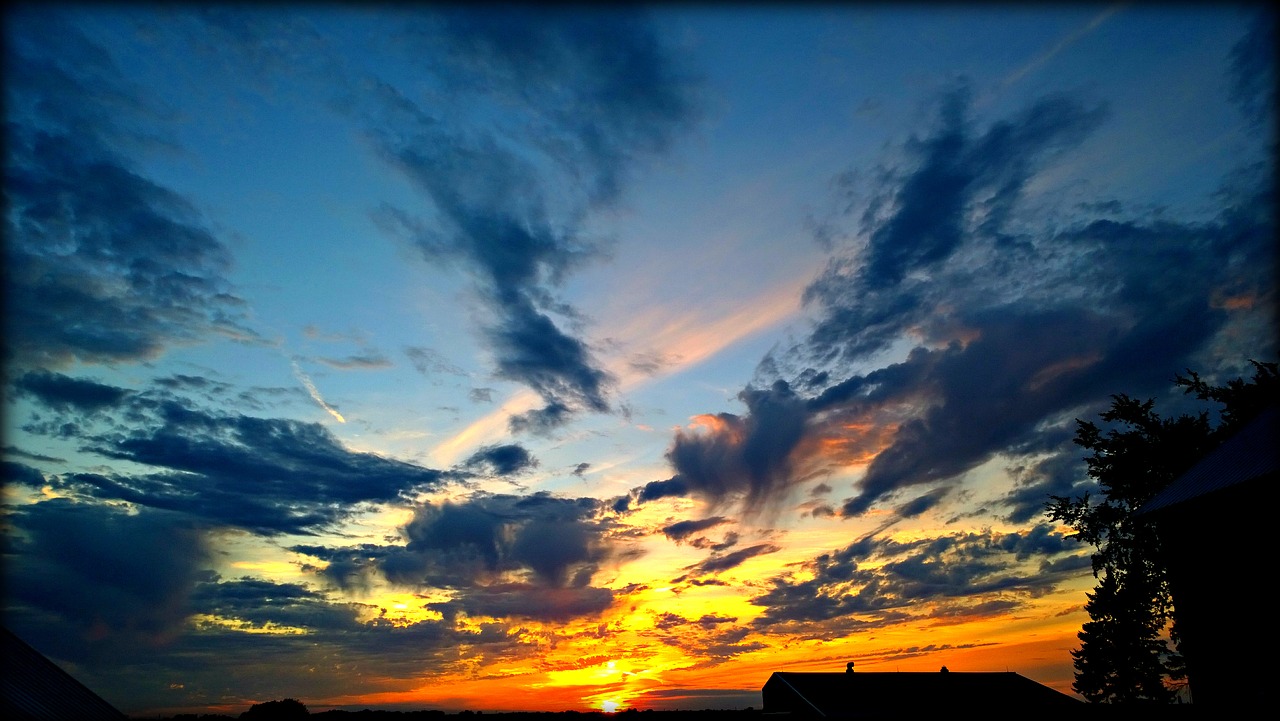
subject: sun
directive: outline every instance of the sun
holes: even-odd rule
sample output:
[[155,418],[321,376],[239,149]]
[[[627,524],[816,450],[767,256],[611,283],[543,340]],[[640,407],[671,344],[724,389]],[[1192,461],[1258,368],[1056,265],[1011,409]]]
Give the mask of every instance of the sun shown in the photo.
[[615,713],[617,710],[619,705],[618,702],[611,700],[607,700],[602,702],[602,710],[606,713]]

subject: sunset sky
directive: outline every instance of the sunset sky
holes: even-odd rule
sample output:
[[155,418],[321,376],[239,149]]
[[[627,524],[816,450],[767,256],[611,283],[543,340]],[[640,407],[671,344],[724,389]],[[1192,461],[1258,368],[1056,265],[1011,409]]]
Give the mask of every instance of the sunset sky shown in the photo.
[[1250,374],[1249,360],[1275,360],[1276,254],[1272,192],[1275,75],[1273,19],[1254,5],[662,5],[622,9],[308,5],[219,6],[177,3],[5,9],[3,624],[126,713],[230,712],[286,696],[322,708],[533,710],[759,708],[761,687],[774,670],[1013,671],[1068,693],[1090,574],[1089,551],[1043,515],[1048,497],[1090,491],[1074,419],[1095,419],[1114,392],[1159,399],[1161,411],[1200,410],[1171,381],[1189,368],[1216,382]]

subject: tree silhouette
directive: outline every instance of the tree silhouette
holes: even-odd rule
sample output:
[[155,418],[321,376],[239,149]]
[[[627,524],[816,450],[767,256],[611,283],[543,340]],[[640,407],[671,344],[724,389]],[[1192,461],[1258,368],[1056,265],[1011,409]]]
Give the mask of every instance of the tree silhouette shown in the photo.
[[253,705],[238,717],[243,721],[305,721],[309,716],[309,712],[305,704],[296,699],[289,698],[281,700],[274,700]]
[[1196,398],[1221,404],[1218,426],[1211,425],[1208,412],[1165,419],[1154,411],[1154,400],[1139,401],[1123,394],[1112,396],[1112,405],[1100,418],[1112,426],[1105,431],[1094,423],[1078,420],[1075,443],[1092,452],[1085,458],[1089,476],[1097,481],[1101,500],[1086,494],[1075,498],[1051,496],[1045,515],[1072,527],[1075,539],[1094,546],[1093,574],[1100,581],[1084,606],[1090,618],[1079,634],[1081,648],[1072,651],[1076,691],[1090,701],[1111,703],[1172,702],[1175,683],[1186,677],[1183,660],[1164,638],[1165,629],[1176,646],[1178,641],[1177,616],[1171,598],[1166,570],[1161,560],[1158,532],[1150,522],[1134,514],[1140,507],[1268,405],[1280,400],[1280,378],[1276,363],[1251,362],[1256,372],[1250,383],[1238,378],[1222,386],[1211,386],[1193,372],[1175,378],[1175,383]]

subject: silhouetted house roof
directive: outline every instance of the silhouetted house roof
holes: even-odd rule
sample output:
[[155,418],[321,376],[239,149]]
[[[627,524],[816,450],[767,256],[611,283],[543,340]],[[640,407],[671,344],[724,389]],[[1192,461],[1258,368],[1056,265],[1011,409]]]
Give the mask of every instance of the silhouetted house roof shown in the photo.
[[1240,611],[1241,599],[1270,597],[1270,575],[1264,555],[1274,545],[1273,528],[1276,522],[1276,484],[1280,482],[1280,408],[1271,406],[1141,507],[1137,514],[1155,521],[1170,584],[1193,703],[1198,707],[1249,706],[1265,702],[1275,676],[1266,664],[1240,662],[1256,656],[1258,639],[1257,617]]
[[859,672],[836,673],[774,672],[762,689],[765,714],[779,713],[808,718],[840,718],[913,717],[917,715],[954,714],[965,712],[1005,715],[1037,714],[1039,718],[1056,716],[1055,711],[1079,711],[1083,702],[1013,672]]
[[4,719],[64,721],[126,721],[127,717],[47,658],[6,629],[0,629],[0,643],[3,654],[3,672],[0,676],[0,688],[3,692],[0,709]]

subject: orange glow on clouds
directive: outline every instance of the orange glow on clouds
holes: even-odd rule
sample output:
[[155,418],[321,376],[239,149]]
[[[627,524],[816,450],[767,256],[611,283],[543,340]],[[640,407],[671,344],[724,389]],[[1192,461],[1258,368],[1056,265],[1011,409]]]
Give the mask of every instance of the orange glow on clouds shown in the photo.
[[[610,573],[615,602],[597,617],[560,622],[524,621],[518,624],[523,652],[501,657],[475,656],[455,670],[412,682],[371,680],[369,693],[307,701],[311,708],[381,706],[420,709],[507,711],[547,710],[614,711],[667,707],[672,702],[696,709],[701,701],[695,690],[737,690],[741,698],[751,698],[775,670],[839,671],[850,659],[868,670],[932,671],[943,665],[958,671],[1015,671],[1069,694],[1072,677],[1069,650],[1078,646],[1076,635],[1084,618],[1080,600],[1091,582],[1087,569],[1053,593],[1037,597],[1012,591],[990,594],[985,601],[1017,601],[1017,612],[979,599],[926,601],[902,606],[900,619],[863,628],[815,623],[808,629],[757,628],[752,624],[765,610],[749,602],[782,573],[795,573],[798,580],[813,577],[802,565],[819,554],[842,547],[877,520],[812,519],[789,532],[782,551],[753,558],[714,577],[716,584],[699,586],[678,579],[707,552],[651,534],[640,544],[645,552]],[[377,598],[388,619],[400,613],[406,621],[419,618],[426,598],[395,592]],[[687,498],[641,506],[655,527],[674,517],[689,517]],[[763,530],[732,521],[707,531],[715,539],[732,529],[755,543]],[[937,536],[939,528],[894,538],[903,543]],[[459,620],[474,627],[496,619],[478,617]],[[883,563],[871,560],[860,567],[871,568]],[[280,632],[286,629],[261,629],[256,632]]]

